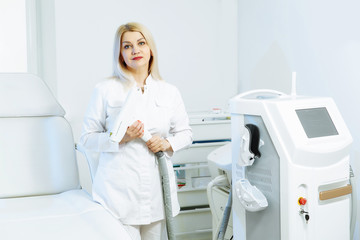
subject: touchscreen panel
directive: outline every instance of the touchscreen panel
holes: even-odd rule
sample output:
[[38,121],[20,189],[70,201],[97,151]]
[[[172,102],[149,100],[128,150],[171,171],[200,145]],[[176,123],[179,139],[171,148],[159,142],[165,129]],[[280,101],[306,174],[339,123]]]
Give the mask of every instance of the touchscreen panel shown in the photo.
[[322,107],[320,108],[300,109],[296,110],[297,115],[308,138],[312,138],[323,137],[327,136],[338,135],[338,132],[326,108]]

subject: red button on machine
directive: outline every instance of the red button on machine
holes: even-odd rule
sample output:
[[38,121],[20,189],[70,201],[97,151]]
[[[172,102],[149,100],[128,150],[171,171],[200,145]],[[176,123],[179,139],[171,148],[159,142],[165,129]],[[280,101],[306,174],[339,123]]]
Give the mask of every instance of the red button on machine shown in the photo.
[[298,204],[301,205],[305,205],[307,201],[305,198],[301,197],[298,199]]

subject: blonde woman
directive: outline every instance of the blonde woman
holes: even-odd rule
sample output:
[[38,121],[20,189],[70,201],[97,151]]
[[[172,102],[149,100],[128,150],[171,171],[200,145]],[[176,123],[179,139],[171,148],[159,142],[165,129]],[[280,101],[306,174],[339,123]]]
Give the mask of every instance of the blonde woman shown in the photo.
[[[127,23],[119,27],[116,33],[114,47],[114,54],[113,77],[99,83],[95,88],[84,118],[83,130],[80,142],[86,149],[101,152],[98,168],[93,183],[93,199],[101,204],[125,225],[133,239],[150,240],[166,239],[166,229],[164,217],[164,210],[160,176],[154,153],[162,150],[169,159],[173,153],[189,146],[192,142],[192,133],[183,101],[177,88],[161,79],[158,68],[156,47],[151,33],[142,25],[138,23]],[[114,120],[119,113],[130,90],[134,90],[137,105],[133,114],[137,120],[127,128],[125,135],[119,143],[115,143],[109,140],[109,131],[114,124]],[[168,165],[171,183],[172,210],[175,217],[179,212],[179,207],[177,196],[174,173],[170,159]],[[152,135],[151,139],[145,143],[141,138],[143,136],[145,127]]]

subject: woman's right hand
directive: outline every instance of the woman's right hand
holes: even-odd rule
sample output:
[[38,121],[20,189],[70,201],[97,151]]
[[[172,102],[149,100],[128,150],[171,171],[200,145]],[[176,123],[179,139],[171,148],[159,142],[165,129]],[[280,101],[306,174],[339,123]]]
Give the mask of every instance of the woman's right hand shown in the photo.
[[132,125],[128,127],[126,132],[124,136],[120,142],[120,144],[126,143],[133,140],[137,138],[141,138],[144,134],[144,125],[141,121],[137,120]]

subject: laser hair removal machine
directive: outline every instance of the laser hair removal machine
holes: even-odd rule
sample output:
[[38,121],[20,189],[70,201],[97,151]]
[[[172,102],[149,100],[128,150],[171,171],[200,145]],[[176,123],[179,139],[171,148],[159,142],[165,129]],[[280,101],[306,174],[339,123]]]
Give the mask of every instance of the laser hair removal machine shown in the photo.
[[237,96],[230,100],[230,108],[232,123],[232,171],[233,193],[233,219],[234,239],[257,240],[261,239],[274,240],[315,240],[324,239],[329,240],[350,239],[350,217],[352,188],[350,183],[349,168],[349,153],[352,142],[352,138],[344,121],[332,98],[322,98],[288,95],[276,91],[266,90],[255,90]]

